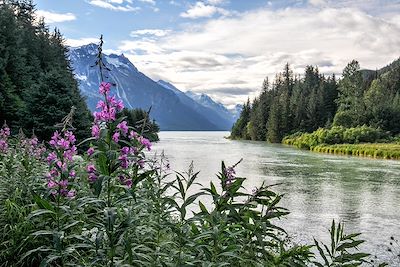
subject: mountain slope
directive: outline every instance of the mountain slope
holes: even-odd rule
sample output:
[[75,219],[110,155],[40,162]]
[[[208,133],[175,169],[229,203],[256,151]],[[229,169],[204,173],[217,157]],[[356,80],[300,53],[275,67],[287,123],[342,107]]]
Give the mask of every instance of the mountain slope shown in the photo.
[[[147,110],[151,107],[151,117],[155,119],[160,126],[161,130],[223,130],[220,126],[215,124],[209,120],[202,114],[191,107],[183,103],[178,95],[155,82],[142,73],[123,55],[104,55],[103,59],[110,71],[106,73],[106,80],[116,84],[114,91],[117,96],[123,100],[126,108],[141,108]],[[99,71],[96,67],[92,67],[96,59],[97,45],[93,44],[89,44],[84,46],[70,49],[70,60],[76,77],[79,81],[79,86],[82,93],[86,96],[88,105],[91,110],[94,110],[99,97],[97,90],[100,79]]]
[[211,97],[205,94],[201,94],[192,92],[193,91],[189,91],[185,93],[198,103],[205,107],[209,108],[209,109],[213,110],[231,122],[231,127],[235,121],[233,114],[222,104],[213,100]]
[[192,98],[193,93],[190,94],[182,92],[173,85],[172,84],[162,80],[158,80],[158,84],[174,92],[185,105],[189,106],[204,116],[210,121],[216,125],[218,125],[221,130],[230,130],[233,124],[233,118],[231,114],[226,109],[222,104],[220,104],[222,107],[215,108],[211,103],[211,102],[217,105],[211,98],[205,95],[208,99],[210,103],[208,106],[199,101],[198,102],[196,98]]

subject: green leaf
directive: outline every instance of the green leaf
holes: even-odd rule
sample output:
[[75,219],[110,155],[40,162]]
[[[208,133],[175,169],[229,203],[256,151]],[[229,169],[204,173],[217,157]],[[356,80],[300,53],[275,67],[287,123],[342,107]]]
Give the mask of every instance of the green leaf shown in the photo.
[[361,244],[365,242],[364,240],[356,240],[358,241],[347,242],[343,243],[336,248],[337,251],[345,251],[345,250],[350,248],[354,248]]
[[314,242],[318,250],[320,255],[323,259],[326,266],[329,266],[329,262],[323,250],[320,246],[317,240],[315,239],[314,238]]
[[40,210],[35,210],[30,213],[27,217],[28,220],[32,219],[33,217],[40,216],[46,214],[53,215],[57,214],[54,211],[45,209],[38,209]]
[[200,200],[199,202],[199,206],[202,212],[206,214],[209,214],[208,210],[206,208],[202,202]]

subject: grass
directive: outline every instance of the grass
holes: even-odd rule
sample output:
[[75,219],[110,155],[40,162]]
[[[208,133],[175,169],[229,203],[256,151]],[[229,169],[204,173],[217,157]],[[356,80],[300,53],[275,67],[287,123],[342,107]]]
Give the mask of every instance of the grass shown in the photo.
[[360,144],[336,144],[332,145],[322,144],[310,147],[310,151],[326,153],[342,155],[346,155],[376,158],[400,160],[400,144],[392,143],[362,143]]

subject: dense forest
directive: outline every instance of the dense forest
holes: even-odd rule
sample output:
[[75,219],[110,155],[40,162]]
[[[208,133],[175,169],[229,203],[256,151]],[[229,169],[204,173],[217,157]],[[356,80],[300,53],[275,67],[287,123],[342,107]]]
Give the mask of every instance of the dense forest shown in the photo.
[[295,75],[287,63],[282,73],[277,74],[272,84],[266,78],[263,83],[261,94],[251,102],[247,101],[239,118],[232,129],[231,137],[239,139],[264,140],[275,143],[281,141],[283,137],[298,132],[312,132],[322,127],[341,126],[347,128],[365,125],[385,131],[392,135],[400,134],[400,59],[377,71],[361,70],[358,62],[353,60],[344,68],[341,79],[337,80],[335,75],[327,76],[320,73],[317,66],[307,66],[303,76]]
[[68,114],[72,106],[75,106],[74,125],[78,139],[88,136],[91,123],[91,115],[83,98],[80,93],[67,57],[67,52],[62,35],[57,29],[51,32],[42,19],[36,17],[34,4],[28,0],[19,1],[9,0],[0,5],[0,123],[6,121],[14,133],[23,128],[29,135],[33,131],[40,140],[49,139],[57,124]]

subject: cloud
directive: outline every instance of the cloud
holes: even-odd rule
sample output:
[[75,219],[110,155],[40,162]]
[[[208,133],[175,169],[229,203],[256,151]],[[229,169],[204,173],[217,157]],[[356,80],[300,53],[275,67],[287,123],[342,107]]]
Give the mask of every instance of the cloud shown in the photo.
[[157,4],[156,3],[156,1],[154,0],[138,0],[141,2],[147,3],[153,5]]
[[[132,1],[130,0],[90,0],[88,3],[95,6],[115,11],[131,12],[135,12],[140,10],[142,8],[132,6]],[[129,4],[125,4],[126,1]]]
[[399,57],[400,37],[400,6],[392,5],[390,9],[384,7],[380,8],[376,1],[369,1],[369,5],[359,6],[357,0],[345,7],[343,2],[327,2],[322,6],[305,5],[301,7],[273,10],[269,6],[230,17],[226,17],[188,24],[180,31],[174,31],[167,34],[143,30],[142,34],[136,33],[136,40],[124,40],[118,48],[142,71],[154,79],[169,80],[180,88],[209,94],[225,104],[243,103],[249,94],[251,98],[259,93],[263,80],[267,75],[272,81],[275,74],[283,69],[284,64],[288,62],[296,74],[303,74],[305,65],[318,65],[320,72],[325,74],[340,73],[347,63],[354,59],[359,60],[361,67],[373,69],[380,68]]
[[325,0],[309,0],[309,3],[312,5],[317,6],[324,5],[326,3]]
[[212,88],[207,90],[207,93],[210,94],[216,93],[218,94],[222,94],[227,96],[231,95],[246,96],[254,90],[251,88],[233,88],[227,87],[229,88]]
[[58,13],[49,11],[41,10],[37,10],[36,13],[39,17],[43,17],[46,22],[49,23],[55,23],[60,22],[71,21],[76,20],[76,16],[74,14],[70,13]]
[[196,2],[196,4],[190,7],[186,12],[182,12],[180,15],[181,17],[186,18],[195,19],[205,17],[211,17],[215,14],[220,14],[226,16],[230,14],[230,12],[222,8],[217,7],[213,5],[208,5],[203,2]]
[[169,3],[171,5],[177,6],[181,6],[182,5],[178,2],[173,0],[170,0]]
[[218,5],[223,4],[227,2],[227,0],[207,0],[208,3],[212,5]]
[[99,42],[99,38],[95,38],[87,37],[88,38],[72,39],[66,39],[66,44],[71,47],[76,47],[89,44],[92,43],[97,43]]
[[171,32],[171,30],[153,29],[144,29],[140,30],[136,30],[131,32],[130,35],[132,37],[137,37],[145,35],[155,36],[157,37],[161,37],[165,36]]

